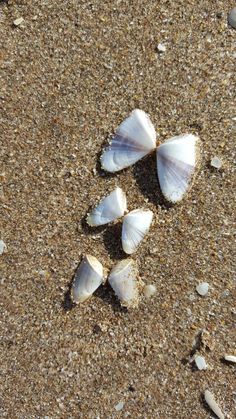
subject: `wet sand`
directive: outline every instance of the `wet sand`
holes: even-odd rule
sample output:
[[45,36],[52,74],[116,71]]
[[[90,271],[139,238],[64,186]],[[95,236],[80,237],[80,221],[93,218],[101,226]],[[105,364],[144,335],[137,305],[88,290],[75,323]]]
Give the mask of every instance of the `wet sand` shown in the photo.
[[[1,108],[0,157],[1,238],[7,244],[6,252],[0,257],[1,267],[1,385],[0,412],[2,418],[18,419],[57,418],[206,419],[212,414],[202,400],[202,394],[206,388],[212,392],[227,418],[235,418],[235,366],[220,361],[224,353],[235,354],[235,301],[233,229],[235,206],[234,154],[236,131],[235,83],[236,47],[236,31],[227,25],[227,13],[235,5],[234,1],[127,1],[0,1],[1,76],[0,104]],[[138,261],[140,275],[145,284],[154,283],[158,290],[150,301],[143,298],[138,308],[130,311],[121,308],[109,286],[101,287],[89,302],[73,308],[67,294],[76,268],[84,253],[91,253],[101,261],[108,272],[115,262],[124,258],[120,242],[121,222],[93,230],[87,227],[85,221],[86,212],[117,185],[127,193],[129,210],[145,206],[154,212],[155,223],[134,257]],[[99,157],[104,144],[117,126],[135,108],[141,108],[150,114],[161,142],[173,135],[188,132],[199,134],[202,142],[202,158],[200,168],[191,191],[180,205],[169,207],[164,202],[157,182],[155,153],[116,175],[106,174],[100,170]],[[209,368],[205,371],[197,371],[189,361],[194,351],[204,356]],[[203,280],[210,284],[208,295],[202,298],[194,290]],[[210,161],[215,155],[223,159],[223,167],[219,170],[211,168]],[[208,345],[197,337],[204,328],[208,333]],[[166,53],[157,52],[158,42],[166,45]],[[24,17],[24,22],[15,28],[13,20]],[[120,402],[125,403],[119,412],[114,407]]]

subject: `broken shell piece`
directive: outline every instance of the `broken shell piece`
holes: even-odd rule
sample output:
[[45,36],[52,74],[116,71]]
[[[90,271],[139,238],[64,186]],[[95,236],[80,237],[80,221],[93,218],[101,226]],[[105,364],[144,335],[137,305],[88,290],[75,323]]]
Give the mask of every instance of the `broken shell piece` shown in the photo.
[[155,294],[157,290],[155,285],[151,284],[144,286],[143,293],[146,298],[150,298]]
[[230,355],[226,355],[225,354],[224,359],[229,362],[236,363],[236,356]]
[[124,120],[118,128],[112,139],[109,147],[105,149],[105,150],[101,157],[101,164],[103,169],[109,172],[115,172],[123,169],[133,164],[154,150],[156,146],[156,133],[153,125],[148,115],[143,110],[135,109],[128,118]]
[[127,259],[121,261],[117,264],[115,266],[112,270],[109,276],[108,281],[122,305],[127,307],[132,308],[137,306],[139,302],[139,294],[137,276],[138,278],[138,270],[135,262],[131,259]]
[[207,403],[211,409],[219,419],[224,419],[224,417],[225,417],[220,408],[216,402],[214,398],[214,396],[209,390],[205,390],[204,395],[205,399]]
[[79,303],[83,302],[89,298],[103,282],[103,268],[101,264],[97,259],[97,258],[87,254],[80,264],[76,273],[75,276],[71,291],[71,295],[72,299],[75,303]]
[[212,158],[211,161],[211,166],[217,169],[220,169],[222,166],[222,160],[218,157],[216,156]]
[[87,222],[90,226],[94,226],[103,225],[115,220],[120,217],[122,217],[127,209],[127,205],[126,196],[124,192],[118,186],[115,190],[102,200],[98,206],[94,209],[92,211],[87,217]]
[[204,283],[200,283],[196,288],[197,293],[202,296],[205,296],[208,292],[209,288],[209,284],[206,282],[202,282]]
[[141,209],[137,209],[132,211],[125,216],[123,220],[122,231],[122,246],[125,253],[130,254],[134,253],[148,231],[153,217],[153,212],[149,210]]
[[186,193],[190,188],[196,166],[198,162],[200,153],[199,140],[197,136],[190,134],[176,136],[171,138],[157,148],[157,170],[160,187],[165,198],[168,202],[175,203],[181,201]]
[[195,356],[194,360],[196,365],[199,370],[203,370],[207,369],[207,365],[204,357],[203,357],[199,355],[198,355],[196,356]]
[[3,240],[0,240],[0,255],[1,255],[5,252],[6,248],[6,245]]

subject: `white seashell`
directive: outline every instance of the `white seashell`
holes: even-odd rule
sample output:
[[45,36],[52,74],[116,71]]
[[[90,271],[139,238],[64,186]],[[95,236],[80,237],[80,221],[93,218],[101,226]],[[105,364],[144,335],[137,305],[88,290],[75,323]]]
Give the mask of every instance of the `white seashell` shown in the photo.
[[112,139],[109,147],[105,149],[105,150],[101,157],[101,164],[103,169],[109,172],[115,172],[123,169],[133,164],[154,150],[156,146],[156,134],[155,129],[148,115],[143,110],[135,109],[128,118],[124,120],[118,128]]
[[6,250],[6,245],[3,240],[0,240],[0,255],[2,255]]
[[181,200],[190,187],[194,172],[199,159],[199,141],[198,137],[191,134],[185,134],[177,136],[171,138],[157,148],[157,169],[160,187],[165,198],[170,202],[175,203]]
[[141,209],[137,209],[132,211],[125,216],[123,220],[122,231],[122,245],[123,249],[127,254],[131,254],[136,251],[138,246],[148,231],[153,217],[153,212],[149,210]]
[[196,356],[195,356],[194,360],[196,365],[199,370],[203,370],[207,369],[207,365],[204,357],[203,357],[199,355],[198,355]]
[[94,209],[92,211],[87,217],[87,222],[90,226],[94,226],[103,225],[115,220],[120,217],[122,217],[127,209],[127,205],[126,196],[124,192],[118,186],[115,190],[102,200],[98,206]]
[[150,298],[155,294],[157,290],[155,285],[151,284],[149,284],[144,286],[143,293],[146,298]]
[[203,282],[199,284],[196,288],[197,293],[202,296],[205,296],[208,292],[209,288],[209,284],[207,282]]
[[225,417],[220,408],[216,402],[214,398],[214,396],[209,390],[205,390],[204,395],[205,399],[207,403],[211,409],[219,419],[224,419],[224,417]]
[[230,355],[226,355],[225,354],[224,359],[229,362],[236,363],[236,356]]
[[71,295],[72,299],[75,303],[79,303],[83,302],[89,298],[103,282],[103,268],[100,262],[94,257],[90,255],[86,255],[80,264],[76,273],[75,276],[71,291]]
[[220,169],[222,166],[222,160],[218,157],[216,156],[212,158],[211,161],[211,166],[217,169]]
[[108,281],[123,306],[130,307],[136,307],[139,302],[139,294],[137,276],[138,278],[138,272],[136,264],[132,259],[126,259],[118,262],[112,270],[109,276]]

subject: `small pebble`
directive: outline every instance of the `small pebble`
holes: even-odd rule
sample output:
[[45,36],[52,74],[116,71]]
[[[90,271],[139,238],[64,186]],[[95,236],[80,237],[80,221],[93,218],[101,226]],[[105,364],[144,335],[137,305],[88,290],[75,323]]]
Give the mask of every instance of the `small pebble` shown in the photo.
[[157,290],[155,285],[149,284],[150,285],[146,285],[143,290],[144,295],[146,298],[150,298],[151,297],[155,294]]
[[202,282],[204,283],[200,283],[196,288],[196,292],[197,291],[199,295],[204,296],[208,293],[209,288],[209,284],[205,282]]
[[222,166],[222,160],[219,158],[215,156],[215,158],[214,156],[211,160],[211,166],[217,169],[220,169]]
[[228,21],[229,25],[235,29],[236,29],[236,7],[234,7],[230,12],[228,16]]
[[230,355],[225,355],[224,358],[225,360],[231,362],[236,363],[236,356]]
[[196,365],[199,370],[203,370],[207,369],[207,365],[205,360],[204,357],[197,355],[194,359]]
[[162,53],[166,52],[166,46],[163,44],[159,43],[157,47],[158,52]]
[[13,21],[13,24],[16,26],[18,26],[23,23],[24,19],[21,17],[18,18]]
[[124,403],[123,402],[119,402],[115,407],[116,412],[117,411],[121,411],[123,409],[124,405]]
[[3,240],[0,240],[0,255],[2,255],[6,249],[6,245]]

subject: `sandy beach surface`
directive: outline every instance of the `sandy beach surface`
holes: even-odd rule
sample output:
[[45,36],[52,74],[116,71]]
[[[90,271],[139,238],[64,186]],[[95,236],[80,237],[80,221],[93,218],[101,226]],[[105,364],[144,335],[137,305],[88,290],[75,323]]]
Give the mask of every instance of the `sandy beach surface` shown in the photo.
[[[202,419],[215,417],[202,399],[205,389],[211,390],[226,419],[236,418],[235,365],[221,361],[224,354],[235,355],[235,291],[234,272],[235,249],[233,245],[236,183],[234,174],[236,127],[236,31],[227,24],[227,13],[236,5],[234,0],[158,0],[123,0],[105,1],[65,0],[10,0],[0,2],[1,83],[0,88],[0,197],[1,201],[0,238],[7,246],[0,258],[1,350],[0,417],[12,419],[108,419],[112,418],[149,419]],[[99,228],[89,228],[85,221],[86,214],[101,198],[113,190],[116,185],[126,191],[129,211],[142,206],[154,211],[154,224],[134,257],[138,264],[140,276],[145,284],[156,284],[157,292],[150,300],[142,298],[139,307],[129,311],[121,307],[109,285],[101,287],[89,301],[73,308],[69,296],[71,281],[83,255],[89,253],[97,257],[108,273],[116,262],[126,257],[120,243],[121,221]],[[134,108],[144,109],[155,125],[159,143],[174,135],[187,132],[198,134],[202,143],[202,156],[200,168],[191,191],[179,205],[170,207],[165,204],[157,181],[155,152],[135,165],[114,175],[101,171],[99,160],[102,149],[115,129]],[[209,367],[200,372],[191,361],[196,354],[203,356]],[[209,282],[209,291],[204,298],[197,294],[196,286],[202,282]],[[223,161],[219,170],[209,164],[215,155]],[[160,43],[167,47],[165,52],[157,51]]]

